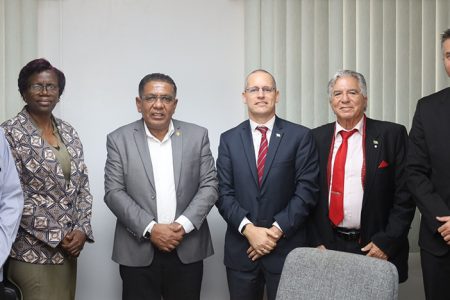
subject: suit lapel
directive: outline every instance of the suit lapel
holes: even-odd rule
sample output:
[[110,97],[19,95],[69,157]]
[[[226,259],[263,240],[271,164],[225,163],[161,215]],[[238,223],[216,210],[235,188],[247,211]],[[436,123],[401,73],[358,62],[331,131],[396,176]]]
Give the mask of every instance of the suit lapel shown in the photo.
[[148,178],[154,190],[155,190],[155,185],[154,180],[151,160],[147,142],[146,137],[144,126],[144,122],[141,118],[141,120],[137,121],[134,130],[134,137],[137,148],[143,165]]
[[[366,125],[366,138],[365,142],[366,160],[366,174],[364,190],[364,195],[368,194],[374,181],[375,176],[378,165],[376,164],[380,161],[379,157],[382,152],[382,148],[384,147],[382,138],[380,137],[377,129],[371,119],[367,118]],[[363,197],[363,206],[364,204],[364,199],[367,197]]]
[[[449,119],[448,114],[450,111],[450,89],[447,89],[447,93],[444,96],[440,98],[440,105],[441,109],[438,110],[438,114],[437,119],[443,125],[440,125],[442,129],[446,128],[450,128],[450,117]],[[447,137],[443,136],[443,138],[448,140],[448,135]],[[443,131],[448,133],[448,130]],[[443,144],[448,145],[448,142]]]
[[[35,153],[37,156],[30,156],[29,159],[34,159],[38,164],[47,169],[52,170],[48,173],[52,175],[45,179],[49,182],[53,182],[59,185],[62,191],[66,191],[66,182],[60,165],[48,143],[42,138],[40,130],[34,125],[28,112],[27,112],[25,108],[20,112],[20,117],[23,128],[29,138],[25,146]],[[64,132],[60,131],[61,140],[65,143],[66,147],[68,143],[65,137]],[[76,168],[75,164],[71,164],[71,174],[74,174],[74,168]],[[72,162],[73,160],[72,153],[68,147],[67,148]],[[61,129],[58,124],[56,124],[59,130]]]
[[[70,157],[71,162],[76,161],[75,155],[77,156],[82,150],[79,143],[74,143],[73,134],[65,124],[58,119],[54,119],[60,136],[62,141],[66,147]],[[78,179],[73,177],[79,175],[78,164],[76,163],[71,163],[71,165],[69,185],[70,188],[75,188],[75,185]],[[61,177],[59,181],[61,185],[65,185],[65,180]],[[56,161],[58,164],[60,162]]]
[[264,168],[263,178],[262,181],[261,186],[263,186],[266,179],[270,170],[272,164],[277,151],[284,134],[283,130],[282,121],[277,117],[276,117],[274,125],[271,136],[265,163]]
[[256,165],[256,161],[253,143],[253,140],[251,131],[250,122],[247,120],[243,125],[241,129],[242,129],[240,133],[241,137],[241,140],[243,144],[244,153],[250,168],[255,184],[258,186],[258,181]]
[[182,144],[183,136],[180,123],[178,121],[174,120],[173,119],[174,130],[175,130],[171,137],[172,148],[173,162],[174,173],[175,185],[175,189],[178,190],[178,186],[180,178],[181,172],[182,152],[183,154]]
[[[320,179],[320,185],[324,190],[320,193],[327,199],[326,203],[328,203],[329,191],[330,180],[329,176],[331,176],[331,162],[329,161],[331,157],[330,152],[334,150],[330,148],[333,140],[333,135],[335,131],[335,123],[329,123],[323,135],[319,138],[318,145],[320,161],[319,163],[321,172]],[[326,212],[328,216],[328,210],[330,206],[326,205]]]

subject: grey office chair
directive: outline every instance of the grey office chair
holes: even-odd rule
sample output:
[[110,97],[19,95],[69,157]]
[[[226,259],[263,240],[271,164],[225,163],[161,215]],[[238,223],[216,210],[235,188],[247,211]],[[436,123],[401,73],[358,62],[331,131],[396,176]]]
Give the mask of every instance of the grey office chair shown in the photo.
[[347,253],[329,250],[324,250],[313,248],[297,248],[290,252],[285,262],[277,294],[276,300],[310,299],[337,300],[362,300],[369,299],[385,300],[398,299],[398,274],[396,268],[392,263],[382,260],[361,255]]

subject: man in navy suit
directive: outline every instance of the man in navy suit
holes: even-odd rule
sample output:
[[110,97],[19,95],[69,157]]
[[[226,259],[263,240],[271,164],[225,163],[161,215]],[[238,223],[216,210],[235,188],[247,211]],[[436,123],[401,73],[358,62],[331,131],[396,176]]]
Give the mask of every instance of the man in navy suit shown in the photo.
[[[328,89],[331,107],[337,118],[336,122],[329,123],[313,130],[319,153],[320,167],[320,195],[310,231],[313,245],[335,250],[360,254],[390,261],[396,265],[401,283],[407,279],[407,266],[409,247],[407,236],[415,210],[415,206],[406,187],[405,169],[407,145],[407,133],[404,126],[389,122],[370,119],[365,116],[367,104],[367,89],[366,82],[362,74],[348,69],[337,72],[329,82]],[[341,152],[346,148],[345,158]]]
[[[419,245],[421,249],[421,261],[425,292],[427,300],[444,299],[450,299],[450,294],[447,287],[450,282],[450,141],[450,88],[446,88],[418,101],[410,133],[407,170],[409,175],[408,180],[408,186],[421,213],[421,220],[419,238]],[[450,78],[450,28],[442,34],[441,44],[445,69]]]
[[245,89],[242,95],[248,110],[249,119],[221,135],[217,164],[219,183],[219,199],[216,205],[228,225],[225,240],[224,263],[226,267],[230,298],[251,300],[262,299],[265,285],[269,300],[275,298],[282,268],[287,254],[294,248],[306,245],[307,240],[305,224],[310,212],[316,204],[317,195],[318,163],[317,151],[310,130],[304,127],[284,120],[276,116],[275,109],[279,96],[275,80],[271,74],[264,70],[255,70],[247,76]]

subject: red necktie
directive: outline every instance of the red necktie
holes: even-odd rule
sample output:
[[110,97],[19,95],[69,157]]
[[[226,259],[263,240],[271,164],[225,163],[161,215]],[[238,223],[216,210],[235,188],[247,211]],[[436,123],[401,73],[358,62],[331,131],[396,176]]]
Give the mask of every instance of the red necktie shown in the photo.
[[343,201],[344,189],[345,167],[348,145],[348,138],[352,135],[358,131],[355,129],[351,131],[340,131],[342,138],[342,143],[339,148],[336,154],[333,169],[331,192],[330,200],[329,213],[329,217],[333,224],[337,226],[341,223],[344,217]]
[[260,187],[261,185],[264,172],[264,166],[268,150],[268,143],[266,135],[268,128],[264,126],[259,126],[255,128],[262,133],[258,156],[257,163],[258,181]]

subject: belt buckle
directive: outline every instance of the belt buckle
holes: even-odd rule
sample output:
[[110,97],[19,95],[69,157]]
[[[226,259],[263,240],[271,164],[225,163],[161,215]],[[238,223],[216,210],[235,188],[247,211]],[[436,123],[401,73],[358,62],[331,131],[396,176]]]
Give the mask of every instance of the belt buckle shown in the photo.
[[360,233],[361,232],[355,231],[348,231],[348,232],[340,230],[337,227],[336,229],[336,233],[344,239],[344,240],[351,241],[359,239]]

